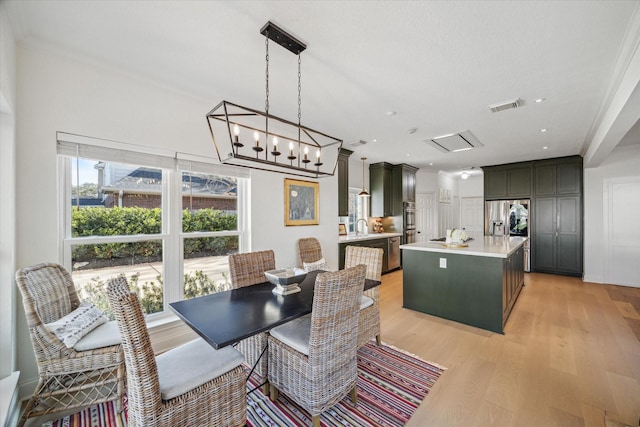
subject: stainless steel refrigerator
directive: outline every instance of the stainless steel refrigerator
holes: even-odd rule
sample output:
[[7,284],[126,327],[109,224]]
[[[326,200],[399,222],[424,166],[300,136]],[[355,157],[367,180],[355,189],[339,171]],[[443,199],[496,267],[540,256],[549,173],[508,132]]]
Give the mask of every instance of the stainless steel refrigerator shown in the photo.
[[485,236],[520,236],[529,238],[524,245],[524,263],[525,271],[530,272],[530,242],[529,225],[531,221],[530,212],[530,200],[527,199],[523,200],[509,200],[487,201],[485,205]]

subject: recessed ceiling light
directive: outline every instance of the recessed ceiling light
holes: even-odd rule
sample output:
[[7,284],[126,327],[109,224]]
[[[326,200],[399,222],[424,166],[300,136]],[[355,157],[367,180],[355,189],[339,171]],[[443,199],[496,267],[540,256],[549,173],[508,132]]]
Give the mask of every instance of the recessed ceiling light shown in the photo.
[[429,165],[432,166],[433,166],[433,162],[430,162]]
[[410,128],[408,131],[409,134],[414,134],[417,130],[417,128],[413,127],[415,128]]
[[395,111],[389,111],[385,114],[388,116],[393,116],[397,114]]
[[377,142],[377,139],[374,139],[371,141],[376,142]]
[[461,177],[464,181],[465,180],[469,178],[469,174],[467,172],[463,172],[461,175]]
[[539,98],[535,100],[535,103],[540,103],[545,101],[545,98]]
[[548,148],[548,146],[544,146],[543,149],[543,150],[547,150]]
[[408,153],[407,152],[406,157],[410,157],[411,155],[412,154]]
[[540,132],[544,133],[548,131],[548,130],[547,128],[543,128],[539,130],[541,131]]

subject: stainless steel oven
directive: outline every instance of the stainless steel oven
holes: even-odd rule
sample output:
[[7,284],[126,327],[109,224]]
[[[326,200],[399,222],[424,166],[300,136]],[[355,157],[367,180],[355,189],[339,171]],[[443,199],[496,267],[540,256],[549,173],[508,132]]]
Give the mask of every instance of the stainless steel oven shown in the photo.
[[403,244],[414,243],[416,239],[415,220],[415,203],[411,202],[403,202]]

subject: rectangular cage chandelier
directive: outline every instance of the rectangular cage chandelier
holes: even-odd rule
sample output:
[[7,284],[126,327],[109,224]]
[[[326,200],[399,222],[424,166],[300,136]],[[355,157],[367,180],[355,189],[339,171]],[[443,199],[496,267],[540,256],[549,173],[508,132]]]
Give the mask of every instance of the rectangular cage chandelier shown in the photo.
[[[301,90],[300,53],[307,48],[304,44],[271,22],[267,22],[260,31],[265,37],[266,61],[266,91],[265,112],[226,101],[222,101],[207,114],[207,119],[217,155],[221,163],[226,164],[305,177],[318,178],[334,175],[342,140],[312,129],[301,124]],[[297,123],[269,114],[269,40],[274,41],[298,56],[298,119]]]

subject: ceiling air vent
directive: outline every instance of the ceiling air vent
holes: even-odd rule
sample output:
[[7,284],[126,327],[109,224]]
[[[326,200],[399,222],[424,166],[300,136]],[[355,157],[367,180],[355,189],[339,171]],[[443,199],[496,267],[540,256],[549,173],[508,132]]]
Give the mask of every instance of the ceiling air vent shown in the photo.
[[510,101],[508,101],[501,103],[488,106],[489,109],[494,113],[509,109],[517,108],[522,105],[521,101],[518,97],[517,99]]
[[368,141],[361,140],[354,142],[349,145],[356,147],[362,145],[364,145],[368,143]]

